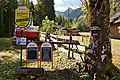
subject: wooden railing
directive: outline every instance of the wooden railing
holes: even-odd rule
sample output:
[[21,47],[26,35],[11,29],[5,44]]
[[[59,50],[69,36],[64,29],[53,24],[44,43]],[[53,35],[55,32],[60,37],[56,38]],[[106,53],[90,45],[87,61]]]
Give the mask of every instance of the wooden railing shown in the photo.
[[[50,39],[49,37],[50,40],[47,39],[48,42],[49,40],[52,44],[53,41],[54,45],[54,46],[57,50],[59,45],[60,46],[59,49],[60,50],[65,53],[68,53],[68,58],[71,57],[71,58],[75,58],[75,59],[84,61],[84,57],[83,59],[84,55],[84,54],[87,48],[87,46],[80,44],[80,42],[84,42],[83,39],[83,37],[90,37],[88,36],[81,35],[79,36],[70,36],[73,38],[69,38],[71,37],[69,36],[60,35],[50,34]],[[41,32],[41,36],[44,41],[46,37],[46,36],[45,32]],[[55,43],[56,41],[56,45]]]

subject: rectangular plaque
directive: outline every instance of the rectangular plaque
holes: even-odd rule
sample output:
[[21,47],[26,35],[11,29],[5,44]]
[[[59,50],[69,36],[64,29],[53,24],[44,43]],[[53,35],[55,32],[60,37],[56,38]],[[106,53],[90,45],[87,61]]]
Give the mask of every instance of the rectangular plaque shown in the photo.
[[42,47],[42,50],[41,61],[52,61],[52,54],[51,47]]
[[38,57],[37,50],[30,50],[32,51],[28,51],[28,62],[32,62],[37,61],[37,55]]

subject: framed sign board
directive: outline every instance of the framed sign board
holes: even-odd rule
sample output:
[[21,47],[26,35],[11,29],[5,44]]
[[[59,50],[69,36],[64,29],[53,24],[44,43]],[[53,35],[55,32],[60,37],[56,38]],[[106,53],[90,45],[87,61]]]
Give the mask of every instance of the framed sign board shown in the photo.
[[52,54],[51,47],[42,47],[42,54],[41,58],[42,56],[41,60],[44,61],[52,61]]
[[32,42],[28,44],[27,47],[26,52],[27,50],[26,54],[26,58],[27,62],[37,62],[38,60],[38,48],[36,43]]
[[53,59],[51,58],[53,57],[52,50],[52,45],[49,43],[46,42],[42,44],[41,49],[41,61],[47,61],[52,62]]

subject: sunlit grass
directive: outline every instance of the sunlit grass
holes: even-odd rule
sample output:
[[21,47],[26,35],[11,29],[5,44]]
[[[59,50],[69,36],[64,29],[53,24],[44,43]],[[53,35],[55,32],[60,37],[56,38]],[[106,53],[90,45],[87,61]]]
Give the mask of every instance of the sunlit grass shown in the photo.
[[111,43],[112,51],[112,55],[113,59],[112,57],[113,64],[114,64],[119,67],[120,67],[120,40],[116,39],[111,39]]

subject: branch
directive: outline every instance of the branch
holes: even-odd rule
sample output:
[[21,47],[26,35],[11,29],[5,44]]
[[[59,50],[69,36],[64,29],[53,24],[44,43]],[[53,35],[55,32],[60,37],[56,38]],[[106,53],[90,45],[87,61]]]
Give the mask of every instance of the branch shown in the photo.
[[79,0],[82,2],[82,6],[83,5],[87,8],[88,8],[88,4],[87,0]]

